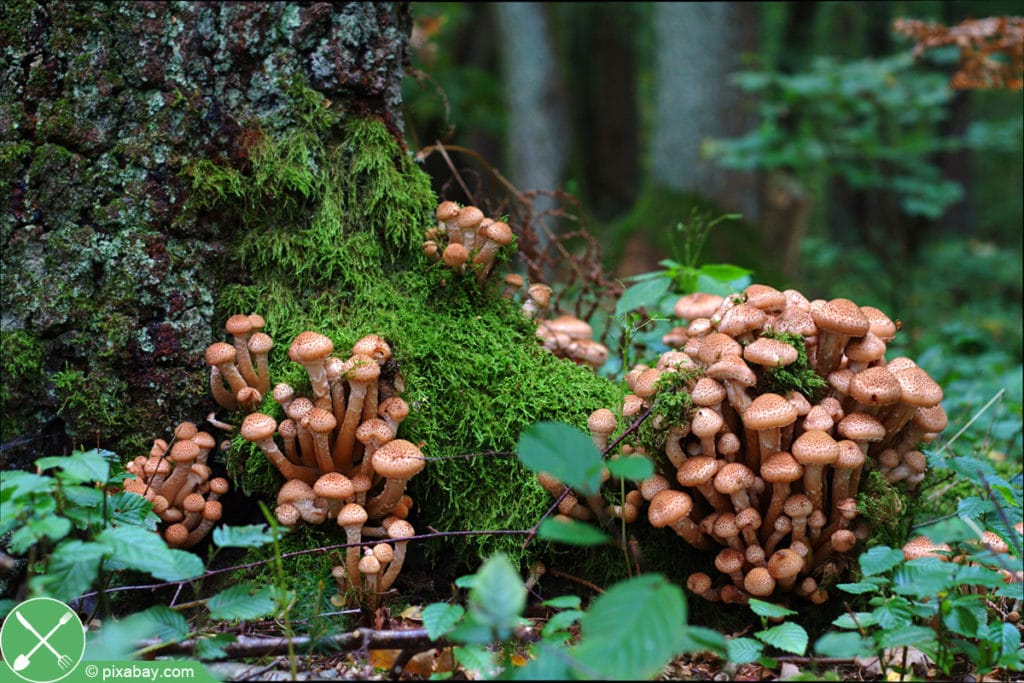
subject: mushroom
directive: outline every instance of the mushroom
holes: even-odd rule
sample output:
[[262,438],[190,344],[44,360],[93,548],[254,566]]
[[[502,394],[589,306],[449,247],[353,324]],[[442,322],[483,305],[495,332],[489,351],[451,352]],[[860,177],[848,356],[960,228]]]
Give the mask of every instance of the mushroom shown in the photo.
[[744,578],[743,585],[747,592],[756,597],[763,598],[769,596],[774,592],[776,585],[776,580],[772,575],[769,569],[765,567],[755,567],[750,569]]
[[746,361],[770,368],[785,366],[794,363],[798,358],[798,350],[786,342],[768,337],[759,337],[743,349],[743,357]]
[[378,576],[381,570],[382,565],[375,555],[373,554],[372,549],[367,548],[357,567],[359,572],[363,578],[363,591],[368,607],[372,610],[376,608],[378,588]]
[[734,508],[737,513],[751,508],[751,504],[746,490],[754,485],[755,473],[745,465],[740,463],[727,463],[719,469],[714,478],[714,487],[717,491],[730,497]]
[[201,541],[206,536],[222,515],[222,505],[219,501],[211,500],[207,501],[202,511],[202,517],[199,523],[188,535],[182,546],[186,548],[192,547]]
[[397,436],[398,426],[409,414],[410,408],[407,402],[398,396],[392,396],[381,401],[378,406],[378,415],[387,425],[391,431],[393,438]]
[[170,475],[156,493],[169,501],[173,501],[178,492],[185,483],[193,463],[199,455],[199,446],[193,441],[189,440],[175,441],[170,451],[169,458],[174,464],[174,468]]
[[815,361],[815,369],[819,375],[825,377],[839,367],[844,348],[850,338],[863,336],[870,330],[869,319],[853,301],[843,298],[836,298],[816,306],[812,304],[810,310],[811,316],[818,330],[818,340]]
[[341,425],[334,445],[333,454],[334,463],[338,471],[346,472],[351,470],[354,454],[355,434],[364,412],[364,402],[371,384],[376,384],[380,374],[380,367],[371,356],[353,355],[347,362],[346,376],[350,387],[350,392],[344,420]]
[[[849,439],[844,439],[837,442],[838,450],[838,457],[833,464],[833,475],[831,491],[832,504],[829,517],[835,519],[838,513],[838,508],[841,502],[856,495],[860,472],[866,461],[865,455],[855,442]],[[853,475],[857,475],[857,483],[853,482]]]
[[666,488],[659,491],[650,498],[650,504],[648,510],[648,519],[652,527],[657,528],[670,527],[681,537],[691,545],[699,549],[706,550],[712,547],[710,542],[689,516],[692,509],[692,499],[686,492]]
[[587,423],[588,428],[591,433],[594,444],[598,450],[603,453],[607,448],[609,438],[615,430],[617,426],[617,421],[615,415],[609,410],[605,408],[598,408],[589,415]]
[[274,515],[277,521],[282,525],[288,528],[292,528],[298,523],[301,518],[300,511],[293,505],[287,502],[287,504],[275,506]]
[[835,462],[839,454],[839,449],[835,440],[826,432],[819,430],[809,430],[800,435],[792,444],[791,453],[796,460],[804,466],[804,492],[816,509],[822,509],[825,493],[822,480],[824,468]]
[[481,210],[477,207],[473,206],[465,206],[459,212],[456,218],[456,224],[461,237],[461,242],[464,246],[467,252],[471,252],[477,248],[476,241],[476,234],[478,228],[485,217]]
[[710,318],[717,310],[723,301],[723,296],[702,292],[693,292],[679,298],[674,305],[674,312],[677,317],[686,320],[691,321],[697,318]]
[[312,487],[316,498],[315,504],[326,511],[327,517],[336,518],[345,500],[354,496],[354,489],[350,480],[344,474],[337,472],[328,472],[320,476]]
[[247,346],[250,356],[255,362],[255,367],[257,382],[252,385],[263,395],[266,395],[270,390],[270,380],[268,355],[273,346],[272,337],[259,331],[251,335],[248,341]]
[[803,494],[793,494],[784,502],[783,510],[792,523],[791,547],[803,540],[806,530],[806,525],[807,519],[814,510],[813,504],[809,497]]
[[395,439],[381,446],[374,454],[371,462],[375,472],[386,479],[383,491],[367,502],[367,513],[372,517],[377,518],[390,512],[403,495],[406,482],[418,473],[424,466],[425,462],[422,454],[418,448],[410,442],[402,439]]
[[458,218],[461,207],[457,203],[447,200],[440,203],[437,208],[435,214],[438,221],[438,225],[443,228],[447,237],[450,242],[461,242],[462,236],[458,229]]
[[359,471],[372,474],[372,457],[378,448],[393,439],[393,434],[392,430],[385,421],[378,417],[362,422],[356,432],[356,438],[364,447],[364,455],[359,467]]
[[713,588],[711,576],[703,572],[693,572],[687,579],[687,588],[695,594],[711,602],[718,602],[720,599],[718,590]]
[[850,340],[846,345],[845,354],[849,361],[848,367],[857,374],[878,361],[883,360],[887,344],[869,330],[864,336]]
[[804,559],[795,551],[791,549],[780,549],[772,554],[768,560],[767,568],[781,590],[788,592],[792,590],[798,575],[804,567]]
[[676,479],[679,484],[685,487],[697,489],[717,512],[728,512],[733,508],[729,499],[716,490],[712,482],[720,467],[723,462],[707,456],[698,456],[687,459],[677,471]]
[[901,397],[901,389],[900,384],[891,372],[885,366],[874,366],[854,374],[850,380],[847,393],[862,406],[859,410],[870,415],[881,415],[886,407],[897,403]]
[[706,375],[722,382],[725,386],[729,402],[739,415],[742,416],[752,401],[751,397],[747,394],[746,389],[755,385],[757,378],[755,374],[739,355],[732,354],[724,356],[706,369]]
[[754,399],[742,415],[743,423],[747,430],[757,434],[758,452],[756,456],[748,446],[747,461],[751,468],[760,469],[760,463],[775,453],[781,451],[781,429],[795,422],[798,416],[797,409],[783,396],[773,393],[764,393]]
[[700,439],[702,455],[712,458],[716,457],[716,436],[725,424],[721,414],[709,408],[701,407],[696,412],[690,423],[690,429],[694,435]]
[[536,283],[529,286],[527,292],[527,299],[522,308],[523,313],[530,318],[534,318],[537,312],[542,309],[547,307],[552,293],[551,287],[542,283]]
[[415,531],[411,524],[403,520],[395,520],[387,528],[388,537],[395,541],[395,546],[393,558],[381,579],[380,588],[382,592],[388,590],[397,578],[404,564],[409,539],[415,535]]
[[513,232],[506,222],[495,221],[481,228],[480,235],[485,241],[472,261],[478,267],[477,278],[478,283],[482,283],[493,267],[497,253],[501,248],[510,245],[514,238]]
[[317,496],[310,484],[298,479],[291,479],[284,483],[277,493],[276,502],[279,507],[289,503],[297,508],[303,521],[316,525],[323,523],[326,518],[326,509],[317,505]]
[[[792,520],[784,514],[777,517],[772,526],[772,531],[765,541],[764,550],[768,554],[772,553],[780,541],[787,535],[792,533],[793,527]],[[762,528],[767,528],[763,523]]]
[[755,332],[761,329],[767,319],[766,313],[760,309],[747,303],[740,303],[728,309],[722,316],[717,326],[718,332],[728,335],[742,344],[748,344],[753,341]]
[[275,420],[267,414],[253,412],[246,416],[240,429],[240,433],[244,439],[257,444],[274,466],[289,480],[298,479],[310,485],[316,481],[318,474],[316,470],[309,467],[297,465],[288,460],[277,446],[273,439],[273,435],[277,425]]
[[458,273],[464,272],[465,266],[469,259],[469,252],[463,244],[454,242],[447,245],[443,251],[441,257],[446,266]]
[[232,337],[236,355],[234,361],[239,372],[249,386],[257,388],[259,380],[253,365],[248,346],[248,341],[253,331],[252,322],[248,315],[230,315],[225,324],[225,329]]
[[314,401],[330,395],[330,388],[326,373],[325,362],[327,358],[334,350],[334,345],[330,338],[314,331],[307,330],[298,334],[289,348],[288,353],[289,359],[302,365],[306,370],[310,380]]
[[504,286],[501,297],[507,299],[512,299],[517,291],[522,288],[525,282],[521,275],[514,273],[508,273],[504,279]]
[[308,413],[316,407],[310,399],[303,397],[297,397],[290,402],[286,412],[288,416],[296,425],[301,465],[311,468],[317,468],[314,440],[312,433],[303,422]]
[[731,547],[727,547],[718,552],[715,558],[715,567],[724,574],[729,575],[735,585],[741,587],[744,583],[744,576],[741,571],[745,562],[745,558],[743,553]]
[[330,436],[337,423],[333,414],[330,410],[314,407],[302,418],[301,426],[309,430],[312,435],[316,462],[321,475],[335,471],[335,466],[331,456]]
[[346,568],[351,586],[356,584],[359,574],[358,566],[360,558],[360,551],[361,531],[368,518],[367,512],[360,504],[350,503],[342,507],[336,518],[337,524],[345,530],[346,536]]

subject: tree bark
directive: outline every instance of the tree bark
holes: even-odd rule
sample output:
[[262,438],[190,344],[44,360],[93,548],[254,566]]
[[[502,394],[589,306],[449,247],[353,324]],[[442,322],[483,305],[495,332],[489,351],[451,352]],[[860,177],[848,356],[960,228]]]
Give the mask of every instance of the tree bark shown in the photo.
[[7,196],[0,232],[3,247],[2,330],[5,351],[15,348],[40,361],[26,371],[25,363],[9,357],[3,360],[4,440],[24,433],[63,406],[76,440],[114,444],[130,435],[138,443],[165,433],[209,399],[204,388],[203,348],[224,333],[214,322],[214,291],[247,277],[229,254],[244,227],[213,213],[189,208],[195,191],[185,170],[205,161],[242,170],[257,136],[283,136],[300,124],[294,103],[297,83],[324,95],[324,105],[349,114],[379,118],[401,139],[400,90],[411,20],[406,3],[314,2],[66,2],[15,0],[0,7],[0,166]]

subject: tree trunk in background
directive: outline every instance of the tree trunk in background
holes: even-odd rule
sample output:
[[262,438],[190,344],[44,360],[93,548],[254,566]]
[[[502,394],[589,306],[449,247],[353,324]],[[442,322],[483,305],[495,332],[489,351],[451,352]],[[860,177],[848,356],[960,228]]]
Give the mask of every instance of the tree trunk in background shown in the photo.
[[5,2],[0,9],[0,163],[7,197],[0,230],[2,247],[3,439],[29,433],[64,405],[77,421],[69,426],[78,442],[113,444],[130,435],[143,442],[194,416],[197,405],[212,407],[205,384],[204,347],[222,335],[223,312],[214,310],[214,293],[227,283],[245,281],[246,275],[230,256],[232,243],[245,227],[187,206],[194,189],[184,172],[204,161],[244,170],[248,151],[260,135],[280,138],[297,127],[296,86],[310,87],[327,99],[314,105],[384,120],[396,137],[401,137],[400,89],[411,19],[406,3],[289,2]]
[[753,3],[655,3],[653,17],[656,39],[656,62],[655,69],[656,97],[653,126],[650,141],[650,178],[655,184],[677,190],[694,192],[714,201],[727,210],[741,212],[747,221],[756,222],[758,215],[756,180],[752,174],[725,170],[700,156],[701,144],[706,138],[731,137],[744,133],[753,122],[740,90],[729,84],[729,75],[742,67],[741,54],[755,51],[757,6]]
[[[557,57],[553,49],[544,3],[513,2],[493,4],[500,39],[496,41],[500,49],[502,73],[506,95],[508,123],[507,130],[507,154],[510,179],[522,191],[554,191],[561,186],[571,143],[568,122],[565,85],[558,69]],[[555,206],[556,202],[549,197],[539,196],[533,202],[533,214],[537,215]],[[538,238],[543,240],[544,234],[540,231]]]

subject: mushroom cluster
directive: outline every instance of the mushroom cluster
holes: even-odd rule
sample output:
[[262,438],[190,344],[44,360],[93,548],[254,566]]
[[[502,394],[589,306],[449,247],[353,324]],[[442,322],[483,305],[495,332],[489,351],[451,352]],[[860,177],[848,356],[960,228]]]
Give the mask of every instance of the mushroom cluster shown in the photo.
[[424,233],[423,251],[431,260],[441,262],[458,273],[474,273],[478,283],[483,283],[493,269],[499,251],[514,242],[514,233],[507,223],[489,218],[476,206],[462,206],[452,201],[442,201],[434,212],[438,223]]
[[592,329],[588,322],[574,316],[563,314],[549,320],[541,320],[537,326],[536,335],[543,341],[544,347],[560,358],[567,358],[580,365],[587,365],[596,370],[607,361],[609,352],[607,347],[592,338]]
[[[342,605],[347,598],[371,604],[393,584],[404,562],[406,539],[415,533],[406,518],[414,501],[405,493],[406,483],[422,469],[426,461],[416,445],[397,436],[399,425],[409,412],[409,405],[398,395],[393,383],[382,381],[382,369],[391,357],[391,348],[383,338],[373,333],[357,340],[346,359],[334,355],[334,344],[326,335],[307,330],[296,336],[289,349],[289,358],[306,367],[312,396],[298,396],[293,387],[279,382],[271,392],[286,417],[279,422],[272,416],[257,411],[246,415],[240,428],[241,437],[256,444],[286,480],[278,492],[275,516],[282,525],[292,527],[300,523],[319,525],[333,519],[344,530],[348,545],[344,562],[334,569],[339,591],[334,601]],[[384,539],[361,557],[359,544],[367,537]]]
[[230,411],[251,412],[257,408],[270,387],[268,355],[273,346],[272,338],[262,331],[266,321],[258,314],[236,314],[227,319],[225,329],[232,339],[232,343],[216,342],[207,347],[205,354],[206,363],[210,366],[210,388],[215,401],[222,407]]
[[162,519],[158,530],[170,547],[191,548],[201,541],[221,518],[222,506],[218,498],[228,492],[229,482],[221,477],[211,477],[211,468],[206,464],[209,453],[217,446],[214,437],[207,432],[199,431],[193,422],[182,422],[175,428],[171,444],[161,438],[155,439],[148,456],[138,456],[126,466],[128,472],[135,475],[135,479],[125,479],[122,484],[124,490],[140,495],[151,501],[154,512]]
[[[733,602],[791,592],[820,604],[829,597],[818,581],[841,572],[839,559],[870,533],[871,520],[862,519],[856,497],[868,471],[878,470],[888,482],[910,492],[925,478],[926,461],[918,446],[934,439],[946,425],[941,387],[908,357],[885,359],[886,344],[893,339],[899,326],[879,310],[844,299],[810,301],[799,292],[755,284],[731,296],[692,294],[679,299],[675,312],[686,321],[664,337],[670,347],[653,367],[638,364],[625,377],[630,390],[618,414],[627,425],[649,408],[646,424],[623,439],[613,458],[628,455],[650,457],[656,471],[615,505],[578,499],[571,492],[562,499],[561,513],[584,519],[596,514],[639,520],[644,505],[650,525],[669,528],[696,549],[715,552],[715,567],[726,579],[716,580],[701,571],[688,578],[689,589],[709,600]],[[620,422],[609,409],[597,409],[588,423],[595,442],[603,452]],[[541,484],[557,497],[565,491],[559,483],[541,478]]]

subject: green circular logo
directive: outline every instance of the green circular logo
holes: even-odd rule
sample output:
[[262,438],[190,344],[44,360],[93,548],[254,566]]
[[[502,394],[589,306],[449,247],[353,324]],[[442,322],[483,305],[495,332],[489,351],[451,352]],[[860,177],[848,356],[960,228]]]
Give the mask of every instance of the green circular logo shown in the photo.
[[0,649],[6,666],[23,679],[35,683],[49,683],[62,679],[75,669],[83,657],[85,646],[85,633],[80,618],[67,604],[51,598],[33,598],[19,604],[9,613],[0,630]]

